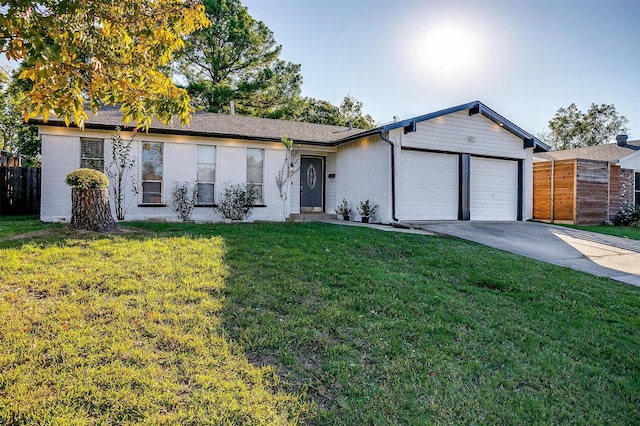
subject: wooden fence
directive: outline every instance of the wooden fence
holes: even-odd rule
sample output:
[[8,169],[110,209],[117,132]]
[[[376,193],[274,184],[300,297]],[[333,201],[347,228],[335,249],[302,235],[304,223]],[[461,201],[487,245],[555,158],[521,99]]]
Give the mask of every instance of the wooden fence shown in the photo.
[[620,206],[619,196],[620,190],[620,167],[604,161],[576,159],[539,162],[534,163],[534,185],[533,218],[539,220],[583,224],[601,224],[614,217]]
[[0,167],[0,215],[25,215],[38,214],[40,210],[41,186],[41,168]]
[[13,153],[4,150],[0,150],[0,167],[22,167],[22,157]]

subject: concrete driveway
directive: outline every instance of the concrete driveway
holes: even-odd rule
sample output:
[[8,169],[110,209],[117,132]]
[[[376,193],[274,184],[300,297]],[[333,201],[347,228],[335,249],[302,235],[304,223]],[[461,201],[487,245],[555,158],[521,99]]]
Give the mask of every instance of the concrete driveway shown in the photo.
[[456,237],[557,265],[567,267],[599,276],[603,276],[640,287],[640,241],[611,236],[547,224],[532,222],[457,222],[409,222],[410,226],[430,232]]

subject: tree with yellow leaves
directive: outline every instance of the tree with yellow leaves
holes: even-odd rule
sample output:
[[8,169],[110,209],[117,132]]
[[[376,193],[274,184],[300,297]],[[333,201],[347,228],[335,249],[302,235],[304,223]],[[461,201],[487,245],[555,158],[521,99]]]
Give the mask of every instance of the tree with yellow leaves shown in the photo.
[[105,105],[120,105],[125,122],[134,121],[138,128],[147,128],[154,117],[167,124],[176,115],[184,125],[190,120],[189,96],[185,90],[176,87],[170,77],[161,70],[172,58],[173,53],[183,47],[185,35],[210,25],[201,2],[194,0],[44,0],[37,2],[22,0],[12,0],[0,2],[0,51],[10,60],[22,61],[20,79],[25,80],[24,89],[27,101],[24,106],[24,119],[40,116],[46,121],[52,112],[64,119],[67,125],[74,122],[81,127],[87,118],[86,107],[96,111]]

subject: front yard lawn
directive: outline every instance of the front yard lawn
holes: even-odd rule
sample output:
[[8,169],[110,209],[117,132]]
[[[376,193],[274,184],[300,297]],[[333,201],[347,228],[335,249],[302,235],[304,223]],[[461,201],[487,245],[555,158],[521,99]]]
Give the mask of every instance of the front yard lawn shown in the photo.
[[630,226],[623,226],[601,225],[563,225],[565,226],[583,230],[605,234],[627,238],[631,239],[640,240],[640,227]]
[[200,225],[132,223],[122,235],[73,234],[61,227],[34,224],[24,237],[0,233],[2,252],[0,295],[0,424],[57,423],[98,424],[405,424],[639,424],[640,362],[640,289],[458,240],[317,223],[282,224]]

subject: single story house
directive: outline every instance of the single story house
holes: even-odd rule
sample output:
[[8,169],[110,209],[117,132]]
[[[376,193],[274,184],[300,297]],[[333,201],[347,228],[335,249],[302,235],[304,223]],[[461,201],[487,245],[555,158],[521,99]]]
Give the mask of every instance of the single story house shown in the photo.
[[621,207],[640,203],[640,141],[628,141],[627,135],[618,135],[616,143],[556,151],[535,153],[534,162],[534,205],[533,218],[539,220],[585,224],[597,224],[613,220]]
[[[213,113],[195,113],[189,126],[153,123],[147,132],[137,132],[133,144],[135,167],[129,180],[138,184],[139,191],[128,190],[126,194],[127,220],[165,219],[177,220],[176,214],[167,206],[171,190],[177,180],[197,183],[199,201],[192,219],[199,221],[219,221],[223,218],[214,208],[225,185],[252,181],[260,187],[260,198],[249,220],[279,221],[284,219],[284,211],[275,178],[285,159],[285,150],[280,138],[286,135],[300,146],[299,170],[295,174],[289,196],[289,209],[292,214],[310,212],[335,213],[336,206],[345,198],[355,211],[360,202],[368,199],[379,206],[374,221],[384,223],[418,220],[528,220],[532,215],[534,151],[547,151],[549,147],[480,102],[477,101],[366,130],[343,127]],[[111,138],[117,125],[121,127],[123,139],[131,138],[131,129],[123,125],[121,113],[116,110],[102,110],[88,119],[83,130],[56,119],[37,123],[42,141],[42,186],[41,219],[45,221],[69,221],[71,214],[71,191],[64,181],[66,174],[80,167],[106,168],[111,161]]]

